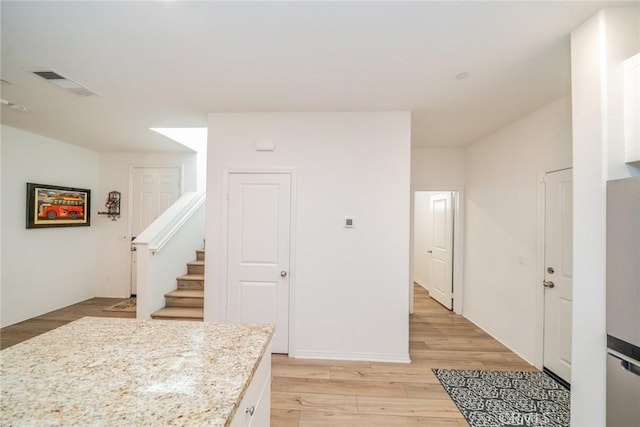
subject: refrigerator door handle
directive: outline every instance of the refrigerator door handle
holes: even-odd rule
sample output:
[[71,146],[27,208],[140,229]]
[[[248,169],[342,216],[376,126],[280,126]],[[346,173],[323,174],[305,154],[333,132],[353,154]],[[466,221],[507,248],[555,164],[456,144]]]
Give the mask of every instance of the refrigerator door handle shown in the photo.
[[621,360],[620,364],[623,369],[635,375],[640,376],[640,366],[637,365],[625,360]]
[[635,361],[628,357],[612,349],[608,349],[608,354],[620,361],[620,366],[626,371],[638,376],[640,376],[640,364],[639,366],[640,361]]

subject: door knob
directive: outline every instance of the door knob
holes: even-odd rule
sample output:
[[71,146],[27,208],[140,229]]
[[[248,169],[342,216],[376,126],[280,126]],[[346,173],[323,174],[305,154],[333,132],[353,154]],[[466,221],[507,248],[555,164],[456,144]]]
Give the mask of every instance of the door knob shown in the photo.
[[283,270],[283,271],[280,272],[280,276],[284,278],[285,277],[287,276],[287,272]]
[[432,250],[428,250],[427,253],[432,254]]
[[547,288],[554,288],[555,286],[554,282],[550,281],[543,281],[543,286]]

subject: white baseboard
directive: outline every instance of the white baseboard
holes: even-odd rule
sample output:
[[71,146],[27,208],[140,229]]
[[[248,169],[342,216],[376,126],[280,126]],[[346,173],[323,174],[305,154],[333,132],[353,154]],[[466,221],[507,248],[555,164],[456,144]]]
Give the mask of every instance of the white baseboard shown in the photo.
[[534,357],[525,353],[517,346],[512,343],[508,340],[504,338],[497,334],[489,328],[476,321],[470,317],[465,314],[463,316],[472,323],[477,326],[506,347],[515,353],[520,357],[530,364],[535,367]]
[[337,360],[352,361],[380,362],[401,363],[412,363],[409,354],[395,354],[373,353],[348,353],[334,352],[312,351],[306,351],[296,351],[293,357],[303,359]]

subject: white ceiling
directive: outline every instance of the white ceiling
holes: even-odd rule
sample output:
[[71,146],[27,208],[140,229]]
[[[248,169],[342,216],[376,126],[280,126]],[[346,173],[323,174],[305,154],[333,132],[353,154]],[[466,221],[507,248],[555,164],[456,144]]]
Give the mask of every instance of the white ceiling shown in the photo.
[[[148,129],[152,127],[206,127],[208,112],[336,111],[405,110],[413,111],[413,145],[423,147],[462,147],[570,91],[569,32],[602,7],[623,5],[619,2],[570,1],[526,2],[200,2],[178,1],[134,2],[21,2],[1,1],[1,77],[12,84],[0,86],[2,98],[31,109],[26,114],[2,105],[2,123],[99,151],[144,151],[183,150],[179,145]],[[24,70],[48,67],[101,95],[86,98],[67,93]],[[471,74],[467,80],[454,79],[463,70]]]

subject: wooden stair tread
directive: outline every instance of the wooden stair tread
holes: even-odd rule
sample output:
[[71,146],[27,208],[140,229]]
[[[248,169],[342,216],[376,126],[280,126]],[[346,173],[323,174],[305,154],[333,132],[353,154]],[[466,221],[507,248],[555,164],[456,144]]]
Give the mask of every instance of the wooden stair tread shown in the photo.
[[204,275],[202,274],[186,274],[181,276],[180,276],[176,279],[181,280],[194,280],[203,281],[204,279]]
[[177,288],[165,294],[165,307],[151,314],[152,319],[177,320],[203,320],[204,302],[204,272],[205,264],[204,257],[205,253],[204,249],[196,250],[196,259],[187,263],[187,274],[177,277]]
[[166,297],[181,298],[204,298],[204,290],[188,289],[176,289],[164,295]]
[[203,308],[177,307],[166,307],[154,312],[151,316],[154,318],[174,319],[178,318],[199,320],[203,320]]

